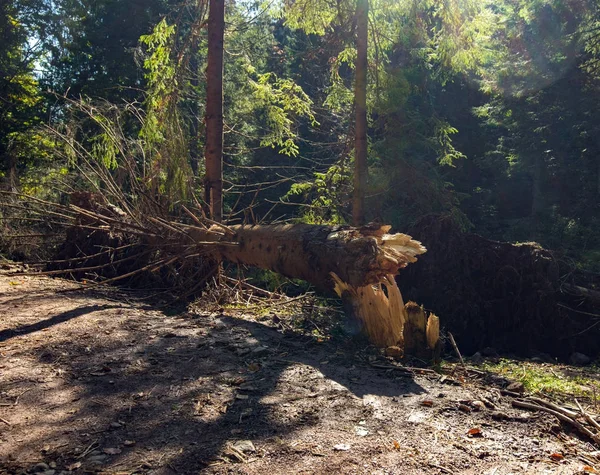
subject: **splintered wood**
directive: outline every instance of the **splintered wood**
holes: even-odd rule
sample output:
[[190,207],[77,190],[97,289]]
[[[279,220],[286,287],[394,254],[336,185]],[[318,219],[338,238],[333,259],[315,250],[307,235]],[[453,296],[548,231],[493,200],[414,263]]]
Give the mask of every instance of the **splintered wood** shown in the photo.
[[[439,348],[439,318],[433,314],[428,317],[423,308],[412,302],[405,305],[400,291],[395,281],[393,273],[389,273],[382,277],[378,283],[362,286],[353,286],[343,280],[332,271],[331,276],[334,282],[334,290],[343,300],[352,317],[361,323],[362,329],[374,345],[385,348],[398,347],[404,355],[436,358]],[[378,236],[378,244],[381,250],[380,268],[386,268],[391,262],[396,270],[416,261],[416,256],[427,251],[419,242],[404,234],[383,234]],[[385,226],[380,231],[388,232],[390,227]]]

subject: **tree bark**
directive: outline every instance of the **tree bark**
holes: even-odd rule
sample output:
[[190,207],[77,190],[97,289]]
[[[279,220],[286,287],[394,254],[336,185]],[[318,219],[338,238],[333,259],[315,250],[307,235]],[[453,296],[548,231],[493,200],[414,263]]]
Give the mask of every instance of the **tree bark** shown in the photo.
[[365,197],[368,171],[367,162],[367,111],[366,107],[367,79],[368,13],[368,0],[357,0],[356,20],[357,24],[357,33],[356,37],[357,57],[355,71],[355,106],[356,110],[355,125],[355,158],[353,204],[352,215],[354,227],[365,224]]
[[192,88],[192,101],[190,109],[190,121],[189,125],[190,141],[190,164],[194,177],[198,177],[199,173],[200,154],[199,141],[200,120],[199,111],[199,98],[197,95],[199,83],[198,48],[197,41],[193,41],[189,66],[190,72],[190,84]]
[[416,261],[416,256],[425,252],[425,247],[405,234],[387,234],[390,227],[385,225],[375,230],[371,227],[355,228],[344,226],[323,226],[303,224],[287,225],[266,225],[219,227],[214,226],[205,231],[195,227],[190,234],[196,242],[214,243],[210,252],[217,259],[268,269],[288,277],[306,280],[321,289],[333,290],[335,283],[331,274],[352,287],[361,287],[378,284],[410,263]]
[[210,0],[209,5],[208,34],[207,92],[206,113],[206,146],[205,150],[206,170],[206,187],[207,193],[206,200],[209,204],[212,219],[218,222],[222,221],[222,178],[223,170],[222,166],[223,146],[223,58],[224,36],[224,15],[225,5],[224,0]]

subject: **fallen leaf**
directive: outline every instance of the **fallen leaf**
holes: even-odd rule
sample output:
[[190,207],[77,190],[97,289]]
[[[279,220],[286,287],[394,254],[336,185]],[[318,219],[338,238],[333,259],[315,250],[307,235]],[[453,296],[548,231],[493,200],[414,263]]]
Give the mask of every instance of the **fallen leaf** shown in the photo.
[[67,466],[66,467],[67,470],[69,471],[73,471],[79,469],[82,465],[82,463],[80,462],[76,462]]
[[468,406],[464,404],[460,404],[458,408],[459,410],[463,412],[468,413],[472,412],[472,409]]
[[121,453],[121,449],[117,448],[104,448],[103,451],[105,454],[110,455],[114,455],[119,454]]
[[472,437],[481,437],[483,436],[482,432],[480,428],[472,428],[468,430],[468,435]]
[[421,405],[427,407],[432,407],[434,403],[433,402],[432,400],[423,400],[422,402],[421,400]]
[[564,459],[564,457],[561,453],[555,452],[550,455],[550,458],[555,461],[559,461]]
[[583,467],[582,470],[585,473],[597,474],[599,473],[597,470],[590,466],[587,465]]
[[402,358],[403,356],[403,349],[397,346],[390,346],[385,349],[385,352],[386,356],[398,358]]
[[398,450],[399,450],[401,446],[400,445],[395,439],[393,442],[393,444],[395,449]]
[[259,365],[256,363],[250,363],[248,366],[248,370],[251,372],[258,372],[260,369],[260,365]]

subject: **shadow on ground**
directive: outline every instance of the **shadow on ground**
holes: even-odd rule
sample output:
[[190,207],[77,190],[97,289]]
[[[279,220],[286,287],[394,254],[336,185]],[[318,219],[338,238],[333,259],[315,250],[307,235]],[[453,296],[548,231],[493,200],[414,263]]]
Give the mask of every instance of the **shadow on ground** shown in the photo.
[[[27,430],[28,422],[17,424],[0,437],[8,438],[13,451],[5,455],[7,470],[16,472],[27,467],[23,460],[54,462],[58,469],[84,470],[99,469],[132,473],[195,473],[203,469],[219,471],[240,458],[240,451],[227,448],[240,440],[251,440],[256,450],[241,454],[247,460],[269,457],[272,450],[287,451],[292,460],[308,450],[318,459],[335,446],[356,439],[355,426],[371,418],[369,433],[384,430],[391,414],[381,409],[380,397],[400,401],[403,396],[423,394],[423,388],[411,378],[371,368],[359,350],[346,340],[323,343],[297,335],[290,336],[254,321],[222,315],[205,316],[183,315],[168,317],[158,311],[110,304],[84,304],[47,318],[0,331],[0,342],[19,340],[20,348],[12,356],[35,359],[33,365],[41,371],[38,379],[25,375],[12,381],[28,391],[21,397],[20,408],[34,415],[34,430]],[[18,445],[13,437],[23,437]]]

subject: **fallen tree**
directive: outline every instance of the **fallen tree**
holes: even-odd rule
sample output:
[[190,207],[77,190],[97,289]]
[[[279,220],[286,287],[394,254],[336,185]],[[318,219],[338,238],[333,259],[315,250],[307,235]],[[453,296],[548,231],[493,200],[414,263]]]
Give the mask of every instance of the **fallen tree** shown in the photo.
[[[70,274],[80,278],[95,274],[99,282],[110,283],[163,272],[170,278],[176,275],[187,296],[199,290],[208,277],[214,274],[215,263],[226,261],[268,269],[288,277],[302,279],[322,290],[334,291],[341,297],[350,316],[358,320],[372,343],[380,347],[403,346],[407,311],[393,276],[427,250],[419,243],[406,234],[389,234],[390,226],[372,225],[361,227],[296,224],[279,225],[227,226],[202,217],[201,210],[193,212],[181,205],[178,214],[162,212],[127,212],[107,202],[101,195],[89,193],[74,193],[68,206],[36,200],[41,213],[48,212],[59,214],[68,221],[65,243],[46,274]],[[418,340],[427,345],[425,337]]]

